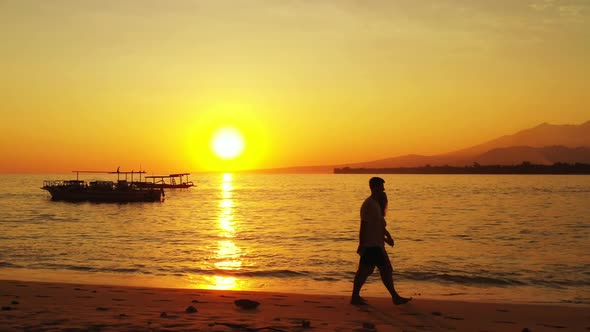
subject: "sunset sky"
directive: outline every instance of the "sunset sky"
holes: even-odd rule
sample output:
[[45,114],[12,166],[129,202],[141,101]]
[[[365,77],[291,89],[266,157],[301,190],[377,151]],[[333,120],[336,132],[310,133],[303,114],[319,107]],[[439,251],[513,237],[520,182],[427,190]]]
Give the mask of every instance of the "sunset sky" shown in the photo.
[[[229,170],[362,162],[410,153],[435,154],[465,147],[546,122],[579,124],[590,119],[590,1],[561,0],[354,1],[340,0],[290,1],[270,0],[160,1],[55,1],[1,0],[0,5],[0,172],[68,172],[74,169],[147,169],[154,172]],[[242,154],[234,159],[221,159],[211,149],[211,139],[219,128],[232,128],[240,132],[245,142]]]

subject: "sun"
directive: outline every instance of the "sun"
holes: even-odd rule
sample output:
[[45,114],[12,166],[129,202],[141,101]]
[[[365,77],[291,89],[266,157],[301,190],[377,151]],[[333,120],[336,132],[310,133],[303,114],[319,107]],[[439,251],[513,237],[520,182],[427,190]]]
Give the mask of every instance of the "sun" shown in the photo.
[[243,152],[245,145],[244,139],[241,133],[237,129],[230,127],[225,127],[217,130],[214,134],[211,141],[211,147],[214,153],[219,157],[223,159],[232,159],[237,157]]

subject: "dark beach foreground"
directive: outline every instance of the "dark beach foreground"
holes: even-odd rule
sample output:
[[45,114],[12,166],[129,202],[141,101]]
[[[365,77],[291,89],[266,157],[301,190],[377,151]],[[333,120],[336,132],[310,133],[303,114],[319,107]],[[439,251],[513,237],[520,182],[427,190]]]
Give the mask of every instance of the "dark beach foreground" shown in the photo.
[[[16,281],[2,280],[0,284],[0,331],[11,331],[189,331],[354,331],[522,331],[526,328],[530,331],[590,331],[589,306],[463,302],[417,299],[406,305],[396,307],[386,298],[368,298],[370,304],[366,306],[350,306],[347,296],[291,294],[265,292],[151,288]],[[258,307],[249,309],[238,306],[235,302],[242,298],[260,303]]]

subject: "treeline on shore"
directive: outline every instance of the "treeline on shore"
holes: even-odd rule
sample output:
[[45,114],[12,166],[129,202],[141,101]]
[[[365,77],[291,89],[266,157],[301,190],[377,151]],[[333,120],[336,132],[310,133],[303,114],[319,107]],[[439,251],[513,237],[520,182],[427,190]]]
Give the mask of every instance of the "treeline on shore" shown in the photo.
[[533,164],[529,162],[523,162],[522,164],[514,165],[482,165],[475,163],[470,166],[436,166],[426,165],[423,167],[408,167],[386,168],[352,168],[348,167],[340,168],[334,168],[334,174],[590,174],[590,164],[578,163],[568,164],[570,163],[554,163],[553,165]]

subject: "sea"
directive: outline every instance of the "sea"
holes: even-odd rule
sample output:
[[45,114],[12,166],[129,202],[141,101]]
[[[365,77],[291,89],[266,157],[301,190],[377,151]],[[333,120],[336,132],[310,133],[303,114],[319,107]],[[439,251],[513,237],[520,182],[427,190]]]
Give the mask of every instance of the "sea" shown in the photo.
[[[0,174],[0,279],[180,288],[243,290],[342,295],[349,295],[359,258],[356,252],[358,238],[360,205],[369,194],[368,181],[371,175],[303,174],[193,174],[190,178],[196,185],[191,189],[167,190],[162,203],[73,203],[52,201],[49,194],[41,188],[44,180],[76,179],[73,173],[61,174]],[[417,298],[538,303],[567,303],[573,305],[590,305],[590,176],[578,175],[382,175],[389,198],[388,227],[395,240],[395,246],[387,249],[394,267],[395,287],[401,295]],[[363,289],[362,296],[389,297],[376,270]],[[108,175],[83,174],[81,180],[114,180]]]

